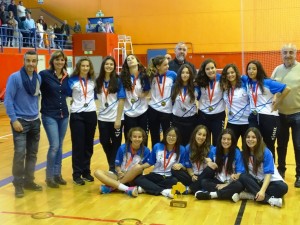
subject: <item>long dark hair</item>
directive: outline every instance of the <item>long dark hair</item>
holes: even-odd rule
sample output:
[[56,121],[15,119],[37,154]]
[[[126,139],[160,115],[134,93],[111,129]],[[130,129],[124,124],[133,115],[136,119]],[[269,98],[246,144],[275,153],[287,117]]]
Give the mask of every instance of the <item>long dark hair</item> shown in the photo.
[[233,168],[233,164],[235,157],[235,150],[237,147],[237,140],[235,136],[233,131],[231,129],[227,128],[227,129],[222,130],[221,134],[219,135],[216,147],[216,163],[218,166],[217,170],[219,174],[220,173],[221,173],[225,162],[224,159],[225,154],[224,153],[224,149],[221,142],[222,142],[222,139],[223,135],[228,134],[231,136],[231,146],[229,147],[227,163],[225,170],[227,174],[233,174],[234,172]]
[[230,89],[232,86],[230,82],[228,81],[227,76],[228,69],[231,68],[235,71],[236,77],[236,82],[235,87],[237,88],[241,88],[242,84],[241,77],[240,78],[240,73],[236,65],[234,64],[228,64],[223,68],[221,76],[221,87],[222,91],[228,91],[228,95],[230,90]]
[[253,162],[253,171],[256,175],[257,174],[258,168],[263,161],[264,157],[264,153],[266,146],[263,140],[263,138],[259,130],[260,129],[258,129],[254,127],[250,127],[245,133],[242,144],[242,150],[243,148],[242,154],[245,167],[247,172],[249,172],[249,168],[248,165],[251,151],[249,147],[246,142],[246,139],[250,131],[251,132],[252,131],[256,137],[257,141],[257,143],[255,147],[254,148],[253,155],[254,153]]
[[209,82],[210,80],[205,71],[205,67],[208,65],[206,64],[213,63],[216,68],[216,62],[212,59],[206,59],[201,65],[197,75],[195,81],[199,87],[203,87],[206,88],[209,84]]
[[131,140],[130,140],[133,133],[134,132],[139,131],[137,132],[141,132],[143,140],[140,146],[141,151],[142,151],[140,156],[142,160],[144,156],[145,145],[144,144],[147,137],[145,131],[140,127],[134,127],[130,129],[127,135],[126,148],[126,156],[128,151],[129,151],[131,143],[132,143]]
[[[203,162],[207,156],[210,150],[210,137],[209,132],[207,127],[203,125],[198,125],[193,131],[191,135],[190,142],[189,141],[190,147],[190,159],[192,163],[199,162]],[[196,136],[199,130],[201,130],[201,129],[205,130],[206,134],[206,138],[203,144],[199,146],[199,145],[195,139],[196,139]]]
[[248,77],[248,67],[251,63],[252,64],[256,65],[257,69],[257,73],[256,77],[257,83],[261,89],[262,93],[264,93],[264,85],[263,83],[264,79],[268,79],[267,75],[261,63],[257,60],[253,60],[249,61],[246,68],[246,73]]
[[87,57],[83,57],[81,58],[80,58],[76,64],[75,68],[72,74],[70,75],[73,76],[78,76],[80,75],[80,71],[81,65],[83,61],[88,61],[89,63],[90,68],[88,74],[87,73],[87,78],[90,79],[94,80],[95,78],[95,76],[93,64],[91,60]]
[[158,71],[156,67],[156,66],[160,66],[167,58],[164,56],[161,55],[157,56],[151,59],[150,60],[149,64],[146,71],[147,71],[147,75],[150,77],[150,81],[151,83],[155,75],[158,75]]
[[141,80],[141,84],[144,89],[146,83],[149,83],[149,78],[146,72],[146,70],[145,68],[140,61],[135,55],[131,54],[129,54],[126,58],[122,66],[122,71],[121,69],[120,77],[122,81],[123,85],[126,90],[130,91],[132,90],[132,86],[130,70],[127,62],[127,58],[130,56],[134,56],[138,63],[138,65],[139,79]]
[[175,100],[178,95],[183,87],[183,82],[181,76],[181,74],[184,68],[187,68],[189,72],[190,77],[189,78],[187,88],[187,94],[190,96],[191,102],[194,102],[195,98],[194,89],[194,74],[192,69],[189,65],[185,64],[183,64],[179,69],[177,73],[177,75],[172,92],[171,96],[172,102],[175,102]]
[[106,73],[104,68],[105,64],[108,60],[112,60],[114,64],[114,68],[110,75],[110,79],[108,87],[108,92],[111,93],[116,93],[118,90],[118,76],[116,72],[116,62],[114,58],[110,56],[108,56],[104,58],[101,65],[100,70],[99,76],[96,79],[96,88],[95,88],[97,93],[101,93],[102,91],[103,84],[105,77],[105,73]]
[[164,132],[162,141],[160,142],[163,143],[166,147],[168,143],[167,142],[167,136],[170,131],[174,130],[176,134],[176,142],[174,147],[174,151],[176,154],[176,159],[177,161],[180,155],[180,150],[181,136],[179,131],[177,127],[171,127],[173,126],[169,127],[166,131],[167,132]]

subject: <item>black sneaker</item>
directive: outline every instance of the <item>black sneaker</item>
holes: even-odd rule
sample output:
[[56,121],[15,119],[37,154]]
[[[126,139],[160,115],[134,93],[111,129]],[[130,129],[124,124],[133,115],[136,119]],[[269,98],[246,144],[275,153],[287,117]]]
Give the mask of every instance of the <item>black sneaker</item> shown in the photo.
[[59,188],[59,184],[54,181],[54,179],[46,179],[46,183],[48,187],[53,188]]
[[204,191],[198,191],[195,193],[195,197],[199,200],[207,200],[211,199],[211,197],[209,193],[210,192]]
[[296,188],[300,188],[300,177],[297,177],[295,182],[294,185]]
[[42,191],[42,186],[39,185],[33,182],[29,182],[31,183],[25,183],[24,185],[24,189],[36,191]]
[[20,198],[24,197],[24,191],[22,186],[20,185],[16,186],[15,187],[15,196],[16,198]]
[[89,174],[87,175],[82,176],[82,179],[88,182],[93,182],[94,181],[94,177]]
[[54,181],[57,183],[61,185],[66,185],[67,183],[62,177],[61,175],[57,176],[54,176]]
[[85,185],[85,181],[79,177],[78,178],[74,178],[73,181],[73,183],[80,186]]

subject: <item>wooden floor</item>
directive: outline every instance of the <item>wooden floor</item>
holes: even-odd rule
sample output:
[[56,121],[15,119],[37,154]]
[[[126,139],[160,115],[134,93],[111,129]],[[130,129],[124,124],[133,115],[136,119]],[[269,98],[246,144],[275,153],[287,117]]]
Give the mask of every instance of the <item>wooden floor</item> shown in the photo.
[[[36,182],[42,185],[44,189],[42,192],[37,192],[25,191],[25,198],[17,199],[14,196],[14,188],[10,181],[12,180],[11,173],[11,169],[13,153],[13,144],[9,121],[5,113],[4,106],[0,102],[0,208],[0,224],[18,225],[69,224],[83,225],[90,224],[110,225],[117,224],[119,220],[126,218],[135,218],[140,220],[144,224],[192,225],[197,224],[202,225],[222,224],[227,225],[240,224],[244,225],[251,224],[278,225],[276,224],[289,225],[300,225],[300,219],[299,214],[300,189],[294,188],[293,184],[295,180],[295,165],[292,148],[292,144],[290,144],[288,154],[288,168],[286,172],[286,180],[289,186],[289,191],[284,200],[283,208],[279,209],[268,205],[255,204],[254,202],[247,201],[235,203],[228,201],[220,201],[216,200],[204,201],[197,201],[192,195],[183,197],[187,202],[187,208],[173,208],[169,206],[170,200],[162,196],[151,196],[146,194],[142,194],[137,198],[132,198],[122,193],[115,193],[104,195],[100,195],[98,190],[100,182],[96,181],[92,183],[88,183],[84,186],[77,186],[72,183],[72,173],[70,153],[71,149],[70,132],[67,133],[64,144],[63,176],[68,182],[67,186],[62,186],[58,189],[50,189],[45,186],[45,163],[48,144],[44,130],[42,128],[40,146],[39,150],[36,175]],[[94,145],[94,154],[92,160],[92,172],[97,168],[107,169],[106,160],[102,148],[99,143]],[[33,219],[31,215],[37,212],[50,212],[55,213],[53,217],[46,219]],[[94,138],[98,140],[98,132]]]

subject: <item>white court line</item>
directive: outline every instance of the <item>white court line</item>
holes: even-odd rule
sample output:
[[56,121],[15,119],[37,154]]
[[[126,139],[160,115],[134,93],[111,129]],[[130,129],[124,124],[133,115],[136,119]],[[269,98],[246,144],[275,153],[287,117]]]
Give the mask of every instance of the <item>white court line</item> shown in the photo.
[[7,134],[9,135],[0,136],[0,139],[3,138],[10,136],[12,136],[12,134]]

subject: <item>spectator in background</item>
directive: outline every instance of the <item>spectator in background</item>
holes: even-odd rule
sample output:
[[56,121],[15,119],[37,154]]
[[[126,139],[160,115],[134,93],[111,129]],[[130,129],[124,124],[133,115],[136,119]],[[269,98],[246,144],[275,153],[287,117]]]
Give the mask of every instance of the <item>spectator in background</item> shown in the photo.
[[20,21],[24,21],[26,18],[26,9],[23,5],[23,1],[19,1],[19,5],[17,7],[17,13],[20,20]]
[[2,0],[0,4],[1,7],[3,5],[6,12],[8,8],[7,5],[6,1]]
[[94,32],[94,28],[92,26],[90,21],[88,19],[88,23],[86,25],[86,33],[89,33]]
[[24,28],[27,32],[28,34],[28,38],[27,43],[29,46],[30,48],[30,46],[34,47],[36,43],[36,28],[35,21],[31,18],[31,14],[30,13],[26,13],[26,19],[24,21]]
[[114,33],[112,29],[112,27],[110,23],[111,22],[106,22],[104,26],[106,34],[107,33]]
[[102,21],[100,19],[97,23],[96,27],[95,28],[95,32],[105,32]]
[[43,30],[46,31],[47,31],[48,26],[47,25],[47,24],[44,19],[43,16],[40,16],[38,20],[36,22],[41,24],[43,26]]
[[78,21],[75,21],[74,30],[75,33],[81,33],[81,27]]
[[166,55],[165,53],[165,57],[168,61],[169,63],[172,59],[172,56],[171,55],[167,53]]
[[3,46],[7,46],[7,28],[8,24],[7,24],[9,16],[7,11],[5,11],[5,7],[3,3],[0,7],[0,19],[1,23],[0,30],[0,35],[2,43]]
[[39,48],[43,48],[44,41],[43,43],[44,37],[44,33],[43,26],[42,24],[37,22],[36,25],[36,29],[37,33],[36,35],[38,42],[38,46]]
[[55,22],[53,29],[54,27],[54,36],[55,34],[54,41],[56,46],[53,46],[59,49],[62,47],[60,47],[62,43],[61,38],[62,40],[61,35],[61,30]]
[[62,37],[61,35],[62,40],[61,38],[62,42],[62,46],[60,47],[65,48],[66,48],[65,44],[68,39],[70,35],[70,27],[67,21],[68,20],[64,20],[64,21],[61,27],[61,31]]
[[8,27],[7,32],[7,46],[13,47],[12,42],[13,41],[14,31],[15,25],[17,21],[15,19],[12,11],[9,11],[9,16],[7,22]]
[[54,29],[52,25],[50,25],[47,31],[50,43],[50,48],[55,48],[55,41],[54,43],[55,37],[56,37],[54,33]]
[[175,58],[169,62],[169,70],[171,70],[177,73],[179,69],[182,64],[187,64],[191,66],[194,74],[197,74],[197,72],[194,65],[186,60],[187,51],[187,47],[185,43],[184,42],[180,42],[176,45],[175,50]]
[[18,13],[17,9],[17,5],[16,5],[14,0],[11,0],[11,3],[8,7],[8,12],[12,11],[15,21],[16,19],[19,23]]

